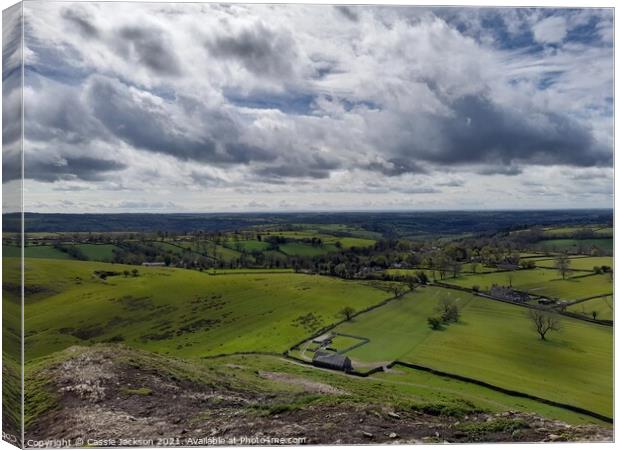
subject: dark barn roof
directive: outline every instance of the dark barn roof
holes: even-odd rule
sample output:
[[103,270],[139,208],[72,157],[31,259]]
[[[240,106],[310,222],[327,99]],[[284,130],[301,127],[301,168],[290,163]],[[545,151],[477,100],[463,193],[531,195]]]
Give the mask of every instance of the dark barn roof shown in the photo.
[[316,352],[313,358],[313,364],[320,367],[328,368],[347,372],[352,370],[352,366],[350,358],[343,355],[339,354],[324,352],[318,351],[320,352]]

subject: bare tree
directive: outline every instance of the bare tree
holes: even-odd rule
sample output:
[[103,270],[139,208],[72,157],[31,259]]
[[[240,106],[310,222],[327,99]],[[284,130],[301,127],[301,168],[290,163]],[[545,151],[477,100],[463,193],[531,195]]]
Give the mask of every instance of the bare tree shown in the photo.
[[355,309],[349,306],[346,306],[340,310],[338,314],[342,317],[344,317],[347,321],[351,320],[351,319],[355,313]]
[[562,276],[563,279],[565,279],[570,270],[571,261],[570,260],[566,254],[561,254],[556,258],[555,262],[555,266],[558,271]]
[[452,261],[451,263],[451,267],[452,273],[453,278],[457,278],[457,277],[461,272],[462,268],[462,264],[460,262],[456,261]]
[[542,340],[546,340],[545,335],[550,331],[559,331],[560,327],[560,322],[559,317],[555,314],[550,313],[546,311],[530,308],[528,312],[528,315],[541,339]]

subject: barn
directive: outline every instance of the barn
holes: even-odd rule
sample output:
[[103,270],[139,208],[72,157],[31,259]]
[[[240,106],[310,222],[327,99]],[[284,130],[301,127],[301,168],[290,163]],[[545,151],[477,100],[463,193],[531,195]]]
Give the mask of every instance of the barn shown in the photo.
[[347,372],[349,372],[353,370],[352,364],[350,359],[346,356],[340,354],[318,351],[314,354],[313,361],[313,365],[320,367]]

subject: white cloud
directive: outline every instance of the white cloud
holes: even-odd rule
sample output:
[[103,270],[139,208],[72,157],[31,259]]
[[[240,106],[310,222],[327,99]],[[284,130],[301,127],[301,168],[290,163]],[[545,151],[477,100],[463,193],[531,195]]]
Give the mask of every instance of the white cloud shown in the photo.
[[[479,196],[490,206],[508,207],[519,180],[541,170],[556,170],[554,178],[547,178],[549,198],[565,188],[562,183],[582,167],[608,168],[613,140],[610,104],[613,82],[612,48],[604,39],[609,14],[602,11],[542,19],[539,10],[430,9],[365,7],[344,10],[325,6],[105,3],[30,3],[26,4],[28,63],[37,70],[27,73],[26,114],[29,119],[26,144],[31,165],[30,196],[45,199],[50,208],[62,208],[61,198],[70,196],[75,208],[96,208],[95,196],[115,195],[109,206],[155,204],[144,195],[158,189],[156,202],[164,208],[172,202],[180,210],[221,210],[233,204],[245,208],[311,207],[319,197],[333,208],[363,207],[357,195],[370,196],[372,202],[399,205],[425,202],[454,208]],[[593,19],[602,39],[592,43],[568,40],[567,29],[586,25]],[[510,45],[531,28],[537,42],[564,45],[539,51]],[[486,180],[501,180],[503,191],[491,200],[484,192]],[[597,202],[605,205],[611,197],[601,194]],[[505,37],[488,23],[504,26]],[[545,202],[544,196],[522,201]]]
[[567,25],[565,17],[552,16],[544,19],[533,25],[532,29],[535,40],[540,43],[547,44],[554,44],[561,43],[565,38],[567,34]]

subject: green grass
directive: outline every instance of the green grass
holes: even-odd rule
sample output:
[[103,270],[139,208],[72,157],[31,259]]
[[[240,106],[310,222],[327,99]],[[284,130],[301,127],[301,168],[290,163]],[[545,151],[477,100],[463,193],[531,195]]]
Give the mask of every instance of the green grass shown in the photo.
[[614,320],[613,311],[613,299],[611,295],[606,298],[597,298],[578,303],[567,307],[568,311],[583,315],[593,319],[592,310],[597,312],[596,320]]
[[113,259],[114,255],[114,251],[118,249],[118,247],[114,245],[110,244],[79,244],[74,246],[79,249],[89,260],[109,262]]
[[[24,252],[26,258],[40,258],[63,259],[67,260],[72,258],[68,254],[48,245],[43,245],[39,246],[26,246]],[[20,247],[16,246],[3,246],[3,257],[21,257],[21,252]]]
[[579,240],[573,239],[554,239],[544,240],[537,243],[536,247],[542,250],[559,251],[576,251],[580,249],[590,250],[593,246],[606,251],[613,251],[613,239],[602,238],[600,239],[583,239]]
[[[570,269],[587,270],[593,270],[593,267],[597,266],[599,267],[604,266],[613,267],[613,257],[590,257],[584,258],[578,257],[576,258],[570,258]],[[540,259],[536,261],[537,267],[545,267],[554,268],[555,261],[552,257],[548,259]]]
[[[368,365],[398,359],[481,380],[503,387],[578,406],[608,415],[612,415],[612,351],[613,337],[611,328],[562,317],[562,331],[548,335],[549,341],[541,341],[533,329],[524,308],[474,296],[467,293],[436,288],[425,288],[340,326],[335,331],[367,337],[371,342],[347,354],[355,361]],[[461,304],[461,322],[447,326],[443,331],[431,331],[425,319],[433,313],[437,300],[450,297]]]
[[601,294],[611,293],[613,289],[611,278],[607,274],[582,277],[574,277],[563,280],[557,270],[538,268],[536,269],[522,270],[475,275],[468,275],[455,279],[449,278],[443,281],[450,284],[471,288],[478,285],[481,290],[488,291],[493,284],[509,286],[512,276],[512,286],[517,289],[537,295],[543,295],[568,300],[574,300]]
[[153,241],[151,244],[156,247],[166,252],[169,252],[178,255],[182,255],[188,251],[190,251],[190,249],[182,245],[181,243],[177,244],[168,243],[168,242]]
[[113,341],[154,351],[194,357],[243,351],[269,351],[280,352],[317,329],[338,320],[337,313],[345,304],[359,310],[380,302],[389,296],[384,291],[353,281],[291,273],[252,273],[214,276],[204,273],[180,269],[141,268],[139,277],[110,276],[104,281],[92,275],[95,270],[122,272],[136,267],[102,263],[27,259],[26,282],[42,290],[36,296],[26,298],[26,358],[30,359],[49,354],[75,344]]
[[267,242],[255,240],[244,240],[236,241],[230,240],[232,241],[228,241],[227,245],[232,248],[236,250],[243,250],[247,252],[254,252],[258,251],[261,252],[267,250],[271,246]]

